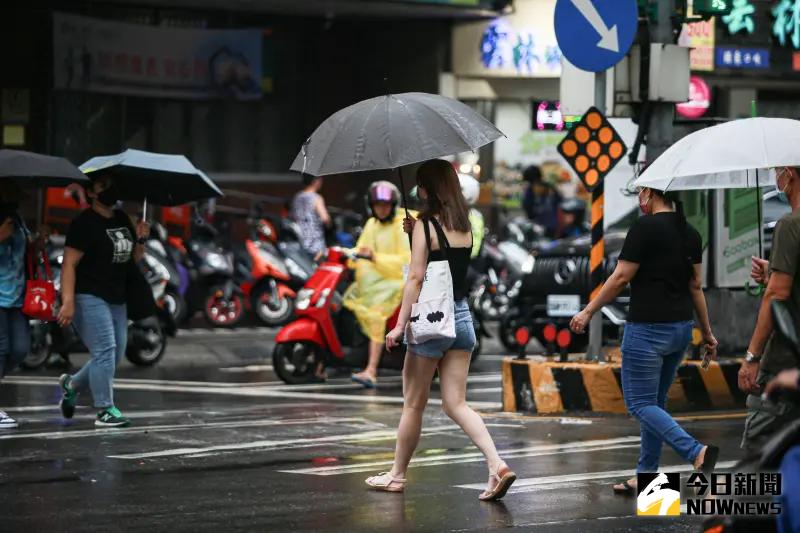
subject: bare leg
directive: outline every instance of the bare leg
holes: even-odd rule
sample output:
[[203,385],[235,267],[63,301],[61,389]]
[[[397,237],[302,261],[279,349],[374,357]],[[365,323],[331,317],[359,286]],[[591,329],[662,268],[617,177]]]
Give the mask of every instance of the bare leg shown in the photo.
[[397,478],[404,478],[407,468],[420,437],[423,413],[428,401],[430,387],[435,370],[439,361],[431,358],[421,357],[407,352],[403,372],[403,387],[404,405],[398,429],[394,464],[390,473]]
[[378,368],[384,347],[384,343],[377,343],[370,340],[369,343],[369,350],[368,363],[366,367],[362,372],[355,374],[357,376],[362,379],[367,378],[372,381],[377,381],[377,376]]
[[[492,439],[481,417],[467,405],[465,399],[467,378],[470,362],[470,353],[463,351],[448,351],[439,364],[440,386],[444,412],[458,424],[485,456],[490,473],[496,473],[503,463],[499,456]],[[495,477],[490,477],[488,491],[497,483]]]

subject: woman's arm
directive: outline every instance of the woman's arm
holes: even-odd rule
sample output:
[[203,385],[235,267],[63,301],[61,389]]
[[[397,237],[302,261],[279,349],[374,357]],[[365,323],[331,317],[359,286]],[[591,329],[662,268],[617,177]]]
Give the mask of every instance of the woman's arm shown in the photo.
[[713,337],[708,313],[706,301],[702,287],[702,264],[694,264],[694,278],[689,283],[689,287],[695,313],[702,333],[704,337]]
[[76,273],[76,268],[83,256],[83,252],[71,247],[65,247],[62,264],[61,281],[61,293],[62,303],[58,318],[58,322],[62,327],[67,326],[71,323],[74,315],[74,304]]
[[332,221],[325,204],[324,200],[322,196],[318,195],[315,204],[315,209],[317,214],[320,218],[322,222],[326,227],[330,227]]
[[623,260],[619,260],[617,265],[613,273],[605,283],[597,297],[588,304],[581,312],[574,316],[570,324],[571,329],[577,333],[583,333],[586,328],[591,317],[605,305],[614,301],[621,292],[630,282],[636,274],[640,264]]
[[389,349],[399,344],[404,332],[411,313],[411,307],[418,300],[427,267],[428,254],[423,225],[425,222],[415,225],[413,232],[412,247],[408,278],[404,286],[402,302],[396,326],[386,337],[387,345]]

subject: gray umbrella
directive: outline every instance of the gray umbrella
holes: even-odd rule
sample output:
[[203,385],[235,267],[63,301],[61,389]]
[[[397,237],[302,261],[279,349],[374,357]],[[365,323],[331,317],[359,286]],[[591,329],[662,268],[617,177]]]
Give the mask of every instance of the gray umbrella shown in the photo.
[[492,123],[463,103],[443,96],[424,93],[405,93],[382,96],[362,101],[339,111],[322,123],[305,143],[291,167],[292,170],[318,176],[343,173],[384,169],[394,169],[435,158],[475,150],[504,136]]
[[46,187],[51,186],[65,186],[74,182],[89,182],[88,178],[74,165],[64,158],[17,150],[3,149],[0,153],[0,179],[12,179],[17,185]]

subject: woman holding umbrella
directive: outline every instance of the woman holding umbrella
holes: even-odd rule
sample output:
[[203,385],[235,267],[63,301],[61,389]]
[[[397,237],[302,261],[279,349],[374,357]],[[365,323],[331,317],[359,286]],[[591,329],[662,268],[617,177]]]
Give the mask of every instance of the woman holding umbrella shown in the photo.
[[127,336],[126,290],[131,262],[141,259],[150,228],[148,223],[140,221],[134,229],[127,215],[115,207],[119,198],[119,189],[109,177],[97,177],[87,187],[86,192],[91,201],[91,207],[80,214],[71,224],[67,234],[62,271],[62,306],[57,320],[63,328],[74,321],[81,338],[89,349],[92,358],[73,376],[64,373],[59,380],[63,395],[60,405],[64,418],[73,418],[77,393],[89,388],[98,411],[95,427],[126,427],[129,423],[113,402],[113,380],[116,366],[125,351]]
[[[622,345],[622,390],[627,410],[640,422],[641,446],[637,472],[657,472],[663,443],[667,443],[685,460],[704,472],[713,471],[720,450],[715,446],[702,444],[683,429],[665,410],[667,395],[691,339],[694,314],[702,332],[707,358],[716,358],[717,342],[712,332],[701,282],[702,251],[700,234],[689,225],[675,196],[653,188],[643,187],[639,191],[639,205],[645,216],[638,219],[628,232],[615,271],[595,298],[579,313],[572,318],[571,327],[577,334],[585,331],[593,315],[606,304],[612,302],[627,284],[631,285],[630,311]],[[636,494],[636,481],[635,477],[612,487],[617,494]]]
[[455,305],[455,340],[436,339],[409,346],[403,369],[404,405],[399,425],[394,463],[391,471],[368,478],[365,482],[374,489],[390,492],[403,492],[406,482],[405,475],[412,455],[419,441],[423,414],[434,374],[438,368],[444,412],[459,425],[485,456],[489,472],[489,483],[479,498],[484,501],[499,500],[517,477],[501,459],[481,417],[465,403],[466,382],[476,338],[466,297],[468,290],[467,271],[473,243],[467,204],[462,194],[458,177],[451,164],[443,160],[432,160],[422,164],[417,173],[418,194],[426,203],[426,208],[413,230],[411,260],[408,278],[404,288],[402,303],[396,327],[386,335],[387,348],[391,349],[402,341],[411,313],[411,307],[419,298],[428,262],[447,259],[452,276]]

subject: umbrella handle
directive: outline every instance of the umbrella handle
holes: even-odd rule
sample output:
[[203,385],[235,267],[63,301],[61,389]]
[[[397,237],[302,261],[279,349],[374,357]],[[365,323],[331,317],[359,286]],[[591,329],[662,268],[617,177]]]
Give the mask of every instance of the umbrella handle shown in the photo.
[[763,294],[765,289],[763,285],[759,284],[754,286],[751,286],[750,282],[751,281],[747,280],[744,286],[746,293],[751,296],[758,297]]

